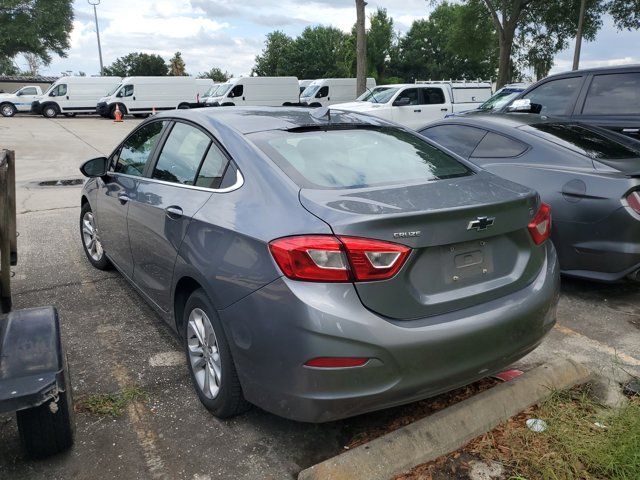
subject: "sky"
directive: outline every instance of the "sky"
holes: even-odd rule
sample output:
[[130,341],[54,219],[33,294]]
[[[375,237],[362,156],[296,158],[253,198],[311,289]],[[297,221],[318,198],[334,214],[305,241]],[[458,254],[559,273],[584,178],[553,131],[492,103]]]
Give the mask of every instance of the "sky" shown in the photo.
[[[97,8],[104,63],[106,67],[117,58],[135,51],[159,54],[167,60],[177,51],[181,51],[189,74],[198,74],[216,66],[237,76],[250,74],[255,56],[261,52],[266,34],[277,29],[295,37],[308,25],[331,25],[348,32],[355,22],[354,0],[134,0],[102,0]],[[55,57],[50,65],[40,70],[43,75],[57,75],[66,71],[84,71],[88,76],[100,72],[93,9],[86,0],[74,0],[75,17],[71,37],[71,47],[66,58]],[[583,42],[581,68],[629,63],[640,63],[640,31],[618,32],[609,18],[605,18],[604,25],[594,42]],[[367,11],[372,12],[378,7],[386,8],[399,32],[406,32],[415,19],[427,17],[432,7],[431,2],[423,0],[368,0]],[[571,48],[557,55],[552,74],[571,69],[573,51]],[[18,59],[18,66],[25,68],[24,64]]]

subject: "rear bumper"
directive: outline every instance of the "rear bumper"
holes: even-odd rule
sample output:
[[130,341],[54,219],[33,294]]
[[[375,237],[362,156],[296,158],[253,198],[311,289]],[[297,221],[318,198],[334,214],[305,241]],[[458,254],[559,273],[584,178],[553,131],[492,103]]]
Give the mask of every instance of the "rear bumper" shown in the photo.
[[[426,398],[469,383],[502,369],[534,349],[555,323],[555,309],[559,294],[559,272],[554,246],[547,242],[547,259],[537,278],[525,288],[509,295],[483,304],[441,315],[416,320],[392,321],[371,312],[363,306],[351,284],[327,284],[298,282],[280,278],[224,310],[220,311],[246,398],[260,407],[281,416],[301,421],[325,422]],[[306,361],[317,356],[342,356],[371,358],[365,366],[345,369],[316,369],[302,366]]]

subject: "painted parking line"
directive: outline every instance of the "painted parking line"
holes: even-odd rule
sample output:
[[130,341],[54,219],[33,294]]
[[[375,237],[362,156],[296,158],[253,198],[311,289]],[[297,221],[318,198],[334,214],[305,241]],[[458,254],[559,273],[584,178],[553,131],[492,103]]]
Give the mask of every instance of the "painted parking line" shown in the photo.
[[586,336],[567,327],[557,324],[556,323],[554,329],[563,334],[569,336],[580,339],[584,344],[595,350],[615,357],[619,359],[623,362],[628,365],[637,367],[640,366],[640,360],[615,348]]

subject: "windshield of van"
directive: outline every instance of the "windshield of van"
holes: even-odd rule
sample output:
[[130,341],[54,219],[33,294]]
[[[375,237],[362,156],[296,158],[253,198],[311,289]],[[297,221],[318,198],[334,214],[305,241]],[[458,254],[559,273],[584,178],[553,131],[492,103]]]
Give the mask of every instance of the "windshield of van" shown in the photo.
[[250,134],[249,138],[266,154],[295,182],[301,187],[326,189],[357,188],[379,185],[422,182],[471,175],[473,171],[455,159],[415,135],[395,127],[367,127],[350,128],[313,128],[294,131],[275,130]]
[[203,98],[206,98],[215,96],[218,89],[219,89],[220,85],[221,84],[216,84],[208,89],[203,96]]
[[224,95],[232,88],[233,84],[229,83],[219,84],[218,88],[215,93],[216,96],[222,96]]
[[368,90],[359,97],[358,96],[357,101],[362,101],[376,103],[387,103],[395,94],[399,89],[399,87],[377,87],[372,90]]
[[111,96],[115,94],[118,89],[122,86],[122,83],[116,86],[105,95],[107,96]]
[[303,92],[302,91],[301,97],[312,97],[319,90],[320,86],[321,85],[311,85],[307,87],[306,87]]

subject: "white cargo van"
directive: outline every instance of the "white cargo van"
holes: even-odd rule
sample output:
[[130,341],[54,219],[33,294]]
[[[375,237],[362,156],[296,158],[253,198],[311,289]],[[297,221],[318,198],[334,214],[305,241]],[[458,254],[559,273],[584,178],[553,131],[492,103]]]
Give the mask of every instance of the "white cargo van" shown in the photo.
[[206,106],[278,106],[299,104],[299,86],[297,77],[241,77],[231,79],[220,85],[214,96],[206,99]]
[[[357,97],[357,78],[329,78],[327,79],[317,79],[310,83],[300,96],[300,103],[305,106],[317,107],[333,105],[337,103],[354,101]],[[369,89],[376,87],[376,82],[374,78],[367,78],[366,84],[366,88]]]
[[121,77],[96,77],[66,76],[59,79],[37,100],[32,103],[31,108],[32,113],[41,114],[48,118],[55,118],[58,114],[73,115],[78,113],[91,114],[96,113],[96,100],[110,91],[121,82]]
[[212,79],[198,79],[186,76],[139,76],[137,77],[127,77],[106,96],[98,100],[97,109],[99,114],[106,117],[113,117],[117,105],[122,115],[131,114],[137,116],[145,116],[154,110],[158,111],[188,108],[198,106],[199,97],[205,94],[208,89],[214,84]]
[[430,122],[442,119],[447,115],[473,109],[478,107],[491,96],[491,84],[483,82],[449,82],[431,83],[381,85],[365,93],[354,102],[333,105],[332,108],[363,113],[396,122],[410,128],[415,128],[423,126]]

